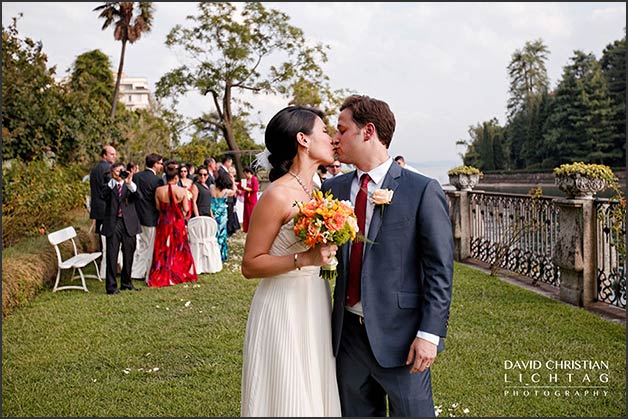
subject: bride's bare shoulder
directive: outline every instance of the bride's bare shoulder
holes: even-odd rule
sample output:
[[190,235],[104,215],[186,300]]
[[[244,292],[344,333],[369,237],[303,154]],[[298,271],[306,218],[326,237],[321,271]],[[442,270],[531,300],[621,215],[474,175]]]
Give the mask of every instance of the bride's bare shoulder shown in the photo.
[[283,184],[282,183],[274,182],[266,188],[266,190],[262,194],[257,205],[282,205],[286,202],[288,202],[292,194],[290,188]]

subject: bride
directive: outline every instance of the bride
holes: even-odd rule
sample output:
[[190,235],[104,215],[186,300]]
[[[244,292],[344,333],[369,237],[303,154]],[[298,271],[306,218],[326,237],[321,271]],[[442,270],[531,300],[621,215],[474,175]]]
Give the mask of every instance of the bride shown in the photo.
[[312,197],[312,180],[319,164],[328,165],[334,160],[333,144],[322,118],[324,113],[315,109],[296,106],[290,106],[278,112],[268,123],[265,133],[265,144],[270,153],[268,159],[272,168],[269,175],[271,183],[262,195],[251,216],[242,263],[242,273],[247,278],[262,278],[252,301],[244,340],[242,382],[241,416],[273,417],[282,416],[341,416],[334,358],[331,343],[331,300],[329,283],[319,276],[319,267],[331,261],[337,250],[336,245],[317,246],[310,249],[294,235],[292,220],[297,211],[294,201],[309,201]]

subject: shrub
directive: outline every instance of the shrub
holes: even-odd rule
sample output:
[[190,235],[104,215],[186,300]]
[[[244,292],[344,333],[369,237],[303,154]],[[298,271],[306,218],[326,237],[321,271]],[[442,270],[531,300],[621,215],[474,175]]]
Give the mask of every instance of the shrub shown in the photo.
[[9,167],[3,167],[2,195],[3,199],[2,213],[3,221],[3,248],[10,246],[24,238],[50,232],[57,228],[67,226],[71,219],[70,211],[85,206],[85,196],[89,194],[89,184],[81,180],[85,173],[79,165],[73,164],[66,167],[44,161],[34,161],[27,163],[15,160]]
[[578,174],[592,178],[601,179],[605,180],[607,185],[611,186],[617,183],[617,179],[609,166],[598,164],[589,164],[581,162],[576,162],[569,164],[563,164],[553,170],[554,176],[570,176]]
[[452,169],[448,171],[448,175],[451,176],[455,176],[461,174],[470,175],[477,174],[481,176],[484,174],[479,170],[479,169],[472,166],[468,166],[464,165],[463,166],[459,166]]

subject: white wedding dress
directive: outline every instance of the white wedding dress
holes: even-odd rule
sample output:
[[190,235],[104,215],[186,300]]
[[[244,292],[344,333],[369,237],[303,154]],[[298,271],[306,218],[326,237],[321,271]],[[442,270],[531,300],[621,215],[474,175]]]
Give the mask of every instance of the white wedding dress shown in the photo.
[[[341,416],[340,404],[336,376],[336,370],[331,341],[331,299],[329,282],[319,276],[320,267],[308,266],[301,269],[261,280],[252,301],[244,339],[241,408],[241,416],[252,417],[307,416],[312,417]],[[271,255],[285,255],[303,251],[308,249],[294,234],[292,221],[282,226],[270,250]]]

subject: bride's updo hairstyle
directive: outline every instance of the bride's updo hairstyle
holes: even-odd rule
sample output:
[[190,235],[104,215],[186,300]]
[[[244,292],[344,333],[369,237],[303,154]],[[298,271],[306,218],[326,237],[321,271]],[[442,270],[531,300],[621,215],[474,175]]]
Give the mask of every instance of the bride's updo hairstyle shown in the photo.
[[324,113],[318,109],[299,106],[289,106],[279,111],[271,120],[266,127],[265,134],[265,143],[266,147],[270,153],[268,159],[272,167],[269,174],[269,180],[272,182],[287,173],[297,153],[298,148],[297,135],[300,132],[306,135],[311,134],[317,117],[324,118]]

